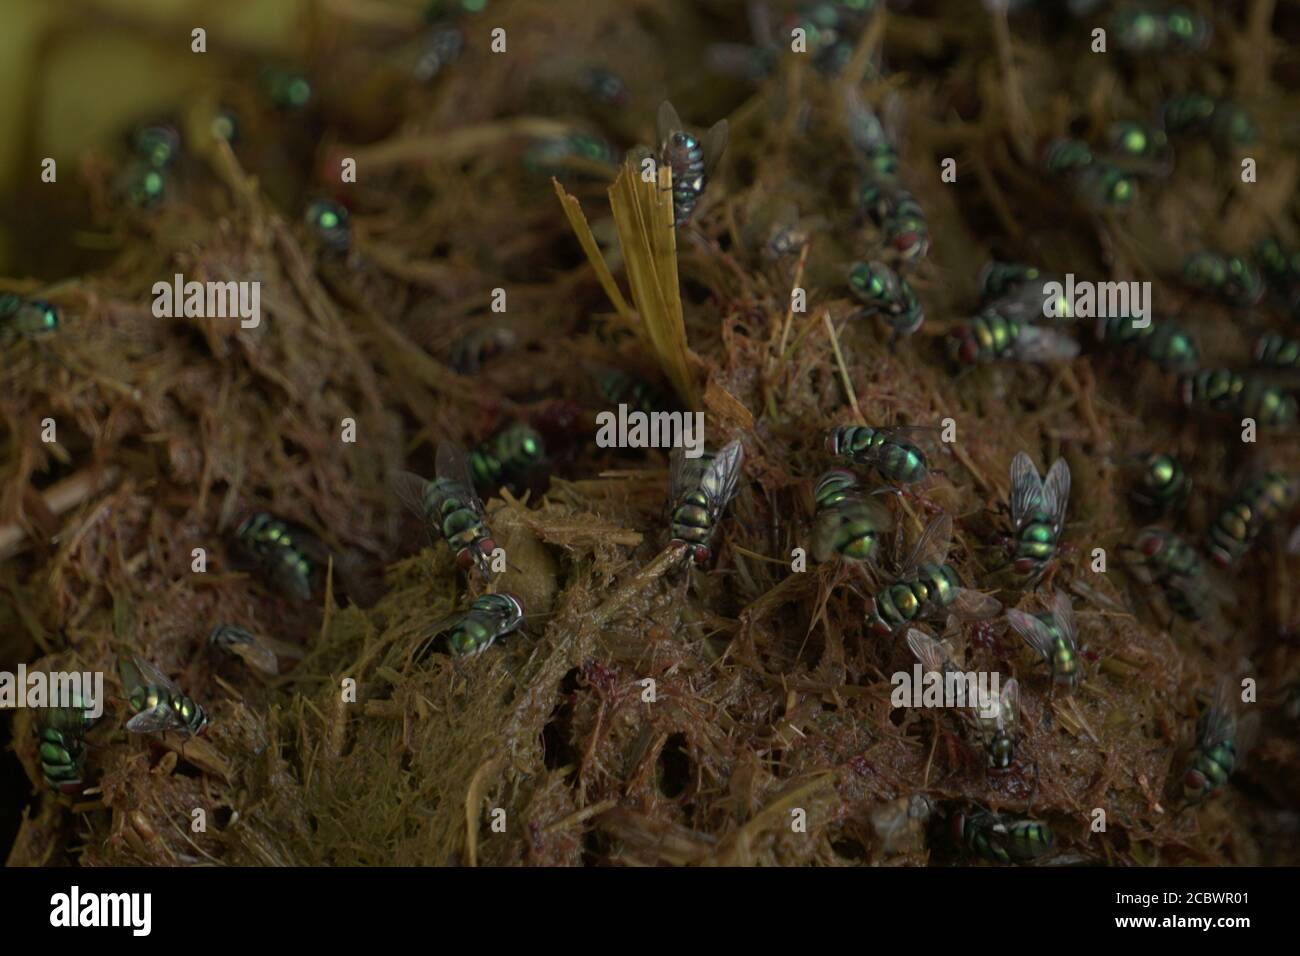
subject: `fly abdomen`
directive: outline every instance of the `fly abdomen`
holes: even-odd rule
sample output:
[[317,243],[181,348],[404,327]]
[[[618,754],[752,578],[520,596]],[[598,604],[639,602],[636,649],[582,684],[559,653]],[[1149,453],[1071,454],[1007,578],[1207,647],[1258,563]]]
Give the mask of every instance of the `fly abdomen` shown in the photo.
[[1167,372],[1183,373],[1194,371],[1199,363],[1199,350],[1190,336],[1183,328],[1168,320],[1163,320],[1157,324],[1153,322],[1154,331],[1143,340],[1143,355]]
[[1266,333],[1256,342],[1253,355],[1255,364],[1261,367],[1291,369],[1300,368],[1300,342],[1274,333]]
[[631,408],[648,414],[668,408],[668,404],[660,394],[646,382],[620,371],[611,371],[601,376],[599,384],[602,396],[612,405],[626,404]]
[[440,500],[437,525],[443,537],[455,551],[458,564],[465,569],[476,563],[475,552],[481,555],[490,555],[495,549],[495,544],[487,527],[477,512],[462,499],[448,495]]
[[476,485],[482,490],[494,490],[504,484],[510,484],[525,480],[545,458],[545,447],[543,438],[538,432],[526,424],[519,422],[509,426],[485,442],[471,454],[469,459]]
[[1054,836],[1047,824],[1035,820],[1010,818],[981,810],[970,814],[958,814],[954,821],[957,835],[976,855],[991,861],[1003,863],[1031,861],[1046,853],[1054,845]]
[[1027,821],[1016,821],[1008,826],[1007,854],[1012,860],[1019,861],[1033,860],[1053,846],[1054,838],[1051,830],[1044,822]]
[[47,727],[39,733],[39,753],[44,779],[51,788],[63,793],[75,793],[82,789],[85,757],[84,743],[78,736]]
[[197,734],[209,721],[207,713],[197,702],[185,695],[157,685],[146,685],[136,688],[127,699],[137,714],[159,710],[167,711],[178,726],[191,734]]
[[1007,354],[1014,346],[1020,335],[1020,324],[1006,318],[994,310],[989,309],[960,323],[954,330],[949,339],[949,352],[953,359],[960,364],[968,365],[993,361]]
[[1266,525],[1290,508],[1296,496],[1296,484],[1279,472],[1269,472],[1244,485],[1219,514],[1209,529],[1209,554],[1220,567],[1230,567],[1238,561]]
[[679,131],[671,136],[662,160],[671,167],[673,176],[672,196],[674,205],[674,225],[679,226],[688,221],[706,185],[704,154],[700,141],[693,135]]
[[1030,520],[1017,534],[1015,548],[1016,570],[1024,573],[1050,560],[1056,552],[1057,536],[1053,529],[1050,516],[1040,512],[1032,516]]
[[1144,460],[1137,486],[1131,493],[1134,502],[1140,507],[1160,515],[1174,507],[1180,506],[1190,491],[1191,481],[1181,463],[1171,455],[1157,453],[1149,456]]
[[711,536],[713,526],[705,493],[701,490],[687,494],[683,501],[674,511],[672,523],[672,537],[692,544],[706,544]]
[[1099,318],[1096,325],[1097,338],[1108,345],[1119,346],[1129,345],[1139,342],[1152,335],[1155,329],[1155,324],[1153,320],[1142,326],[1136,325],[1136,318],[1131,315],[1113,315]]
[[921,602],[909,585],[900,583],[888,587],[874,598],[873,607],[880,631],[892,632],[915,619],[921,609]]
[[84,784],[84,771],[86,755],[85,734],[92,722],[81,708],[75,707],[45,709],[40,715],[37,734],[39,755],[44,779],[51,789],[68,794],[79,792]]
[[468,612],[452,628],[448,636],[448,646],[455,656],[471,656],[482,652],[499,638],[516,630],[523,621],[524,613],[521,602],[511,594],[495,593],[481,596],[472,603]]
[[303,600],[310,599],[315,565],[302,549],[297,534],[284,522],[264,512],[257,512],[245,519],[237,528],[236,534],[243,547],[285,588]]
[[954,601],[961,586],[960,581],[955,570],[949,565],[924,564],[919,570],[919,578],[913,587],[923,602],[929,602],[938,608],[946,608]]
[[1186,773],[1183,781],[1184,795],[1188,800],[1200,800],[1216,791],[1226,784],[1235,767],[1236,757],[1235,743],[1224,740],[1208,750],[1198,751]]

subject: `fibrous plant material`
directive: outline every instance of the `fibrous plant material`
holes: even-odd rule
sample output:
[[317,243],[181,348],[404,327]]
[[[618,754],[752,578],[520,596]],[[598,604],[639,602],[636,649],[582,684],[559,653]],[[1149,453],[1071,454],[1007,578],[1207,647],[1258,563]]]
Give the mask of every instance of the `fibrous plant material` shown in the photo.
[[[122,136],[59,170],[81,192],[47,216],[85,243],[74,267],[34,242],[0,286],[16,298],[0,347],[0,663],[107,675],[106,712],[87,727],[19,708],[11,724],[30,804],[8,856],[12,864],[841,865],[1294,863],[1296,787],[1295,386],[1287,360],[1300,280],[1295,212],[1295,14],[1191,4],[1213,31],[1206,48],[1145,51],[1087,52],[1093,27],[1110,19],[1036,3],[771,3],[769,38],[733,3],[491,3],[491,25],[466,8],[427,28],[400,3],[329,4],[297,59],[266,92],[245,52],[209,47],[222,79],[171,110],[180,138]],[[648,442],[596,443],[595,417],[620,405],[645,415],[703,413],[709,454],[742,461],[732,499],[706,463],[666,508],[671,451]],[[727,120],[728,146],[682,220],[656,119],[670,97],[693,131]],[[897,678],[918,671],[1000,677],[994,712],[897,700]],[[155,284],[260,282],[260,322],[201,308],[155,309]],[[510,454],[502,435],[535,435],[546,454],[488,488],[439,464],[450,446]],[[451,493],[404,507],[392,492],[399,473],[464,481]],[[483,521],[484,554],[465,568],[446,512]],[[1121,316],[1079,308],[1085,287],[1105,311],[1128,281],[1151,283]],[[673,537],[703,521],[707,548]]]

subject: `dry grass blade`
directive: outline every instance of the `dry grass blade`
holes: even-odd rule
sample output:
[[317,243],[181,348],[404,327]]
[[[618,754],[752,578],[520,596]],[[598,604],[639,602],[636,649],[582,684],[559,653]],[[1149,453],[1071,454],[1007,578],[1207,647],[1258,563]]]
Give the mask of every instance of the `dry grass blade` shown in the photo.
[[647,182],[626,164],[610,191],[610,198],[634,301],[653,349],[662,369],[682,399],[692,410],[701,408],[699,389],[690,368],[678,277],[670,168],[660,167],[658,182]]
[[858,404],[857,399],[839,343],[829,312],[825,312],[823,318],[833,350],[840,375],[856,420],[860,424],[865,424],[865,420]]
[[566,192],[559,182],[553,178],[552,183],[569,223],[593,268],[602,287],[619,314],[643,339],[644,333],[631,308],[623,296],[600,251],[585,215],[577,198]]

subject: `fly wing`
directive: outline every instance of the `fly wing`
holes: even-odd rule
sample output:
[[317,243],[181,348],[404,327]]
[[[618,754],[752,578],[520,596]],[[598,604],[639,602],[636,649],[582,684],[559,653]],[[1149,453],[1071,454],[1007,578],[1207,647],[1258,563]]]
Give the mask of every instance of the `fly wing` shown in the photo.
[[147,682],[133,662],[131,658],[124,654],[118,654],[118,669],[124,692],[129,695],[137,688],[146,686]]
[[436,542],[440,534],[440,530],[434,521],[430,520],[424,501],[424,492],[428,485],[426,480],[409,471],[400,471],[391,478],[390,484],[395,495],[405,510],[416,515],[425,526],[427,535],[431,544]]
[[403,506],[423,519],[425,515],[424,500],[424,492],[427,482],[419,476],[409,471],[399,471],[390,480],[390,485],[395,495]]
[[119,671],[122,677],[125,691],[129,694],[136,688],[153,685],[165,688],[173,693],[180,694],[179,690],[172,680],[151,664],[139,656],[132,654],[129,662],[123,658],[119,658]]
[[927,425],[898,425],[877,428],[878,431],[901,440],[912,443],[929,451],[937,444],[942,444],[941,440],[937,437],[941,431],[940,427]]
[[1101,593],[1095,588],[1078,579],[1073,579],[1069,586],[1078,596],[1090,602],[1097,607],[1123,614],[1130,614],[1129,609],[1117,601]]
[[950,515],[944,513],[935,517],[925,529],[911,553],[900,569],[900,578],[908,581],[922,563],[941,563],[945,560],[950,546],[952,529],[952,520]]
[[418,663],[427,658],[439,641],[452,627],[466,616],[467,611],[461,610],[440,617],[419,631],[419,642],[413,654],[412,661]]
[[1058,627],[1067,644],[1073,649],[1078,649],[1077,627],[1071,599],[1068,594],[1058,589],[1055,593],[1051,606],[1052,612]]
[[1037,652],[1048,662],[1052,660],[1055,647],[1055,636],[1045,623],[1036,617],[1020,610],[1012,608],[1007,610],[1007,619],[1013,629]]
[[703,152],[705,163],[705,175],[711,177],[725,151],[729,136],[729,122],[724,118],[715,123],[706,134],[703,143]]
[[181,729],[184,725],[171,709],[164,702],[153,708],[136,714],[127,721],[125,727],[128,732],[135,733],[150,733]]
[[1236,733],[1237,723],[1235,712],[1236,684],[1231,678],[1224,677],[1216,685],[1212,701],[1202,720],[1199,736],[1199,743],[1202,748],[1209,749],[1234,737]]
[[1026,362],[1040,362],[1069,361],[1078,356],[1080,349],[1079,344],[1072,336],[1054,329],[1037,326],[1023,326],[1016,340],[1014,351],[1017,358]]
[[1040,507],[1044,494],[1043,483],[1032,461],[1026,453],[1022,451],[1015,456],[1011,464],[1010,510],[1013,527],[1019,528],[1030,514]]
[[713,489],[707,495],[709,499],[709,511],[716,518],[725,508],[735,494],[743,459],[743,446],[737,438],[720,450],[704,472],[701,483],[707,488]]
[[997,727],[1009,736],[1015,736],[1019,717],[1019,685],[1014,677],[1004,683],[1000,695],[997,722]]
[[273,651],[255,639],[251,641],[238,642],[229,646],[230,652],[238,657],[251,668],[269,676],[278,676],[278,657]]
[[665,100],[660,105],[657,115],[657,133],[660,148],[665,142],[671,133],[683,129],[678,113],[669,101]]
[[463,485],[465,504],[477,515],[482,517],[485,512],[480,498],[475,490],[475,484],[466,453],[459,445],[450,441],[443,441],[438,446],[435,462],[436,474],[440,478]]
[[666,510],[669,514],[675,508],[686,485],[686,473],[689,460],[685,456],[685,450],[680,447],[674,447],[671,451],[669,457],[669,477]]
[[856,87],[850,85],[845,92],[845,118],[850,140],[854,148],[865,158],[891,148],[888,135],[884,125],[874,111],[865,103]]
[[1068,503],[1071,484],[1071,473],[1067,462],[1062,458],[1058,458],[1051,467],[1044,483],[1043,505],[1045,510],[1053,516],[1053,528],[1058,533],[1063,526]]
[[962,588],[957,593],[951,606],[961,619],[973,621],[988,620],[997,616],[1002,610],[1002,603],[988,593]]
[[917,629],[909,629],[906,639],[909,648],[920,663],[926,672],[944,672],[946,664],[950,663],[950,655],[941,643],[929,635]]

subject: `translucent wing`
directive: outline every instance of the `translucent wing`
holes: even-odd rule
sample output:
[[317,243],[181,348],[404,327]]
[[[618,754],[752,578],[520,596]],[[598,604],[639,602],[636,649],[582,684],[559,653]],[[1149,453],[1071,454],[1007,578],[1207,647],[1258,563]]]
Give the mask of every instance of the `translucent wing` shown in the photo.
[[738,439],[729,443],[718,452],[703,474],[701,482],[705,487],[710,504],[710,512],[716,517],[726,506],[729,501],[734,497],[743,460],[743,446]]
[[1101,593],[1096,589],[1082,581],[1074,578],[1069,585],[1076,594],[1092,603],[1094,606],[1126,614],[1131,612],[1125,606]]
[[921,425],[899,425],[876,428],[880,432],[907,441],[918,443],[933,443],[941,429],[935,426]]
[[136,689],[148,685],[146,680],[131,659],[124,655],[118,655],[118,669],[124,692],[128,695]]
[[1065,515],[1068,504],[1071,482],[1071,473],[1067,462],[1062,458],[1058,458],[1051,467],[1044,483],[1043,506],[1046,511],[1053,516],[1053,527],[1058,533],[1064,524]]
[[890,148],[889,138],[884,125],[874,111],[865,103],[856,87],[850,86],[845,90],[845,114],[850,140],[855,148],[865,156],[871,156]]
[[991,619],[997,616],[1002,610],[1002,603],[991,595],[984,592],[962,588],[958,592],[953,601],[951,606],[961,619],[974,621]]
[[670,512],[676,505],[687,483],[689,467],[691,460],[686,458],[684,448],[676,447],[671,450],[669,457],[669,479],[667,508]]
[[1231,678],[1224,677],[1220,680],[1216,686],[1211,704],[1201,720],[1198,743],[1203,749],[1208,749],[1235,737],[1237,726],[1235,702],[1238,687]]
[[464,610],[460,610],[442,616],[420,631],[420,642],[413,655],[413,661],[417,663],[427,658],[442,637],[455,625],[465,617],[468,612]]
[[1004,683],[1000,695],[997,722],[998,728],[1009,736],[1014,736],[1018,725],[1019,711],[1019,690],[1018,683],[1014,677]]
[[996,698],[980,698],[974,706],[977,727],[986,744],[990,743],[1000,735],[1014,737],[1019,711],[1019,689],[1016,680],[1012,678],[1001,685],[1001,690]]
[[1078,356],[1080,349],[1079,344],[1072,336],[1054,329],[1037,326],[1022,326],[1014,348],[1017,359],[1028,362],[1047,362],[1071,360]]
[[454,442],[444,441],[438,445],[435,462],[436,473],[439,478],[460,483],[463,487],[463,498],[467,506],[480,517],[484,515],[483,505],[476,491],[472,473],[467,456],[463,449]]
[[950,547],[952,528],[952,520],[950,515],[944,513],[935,517],[924,530],[911,553],[900,569],[900,577],[908,581],[922,563],[943,563]]
[[725,151],[729,136],[729,122],[724,118],[713,125],[706,134],[703,143],[703,151],[705,162],[705,175],[711,177]]
[[1055,593],[1051,606],[1051,611],[1062,636],[1071,648],[1078,648],[1077,628],[1071,600],[1068,594],[1058,589]]
[[1140,564],[1135,567],[1138,579],[1145,583],[1158,585],[1164,593],[1166,601],[1175,612],[1186,617],[1185,611],[1179,609],[1172,597],[1174,592],[1184,599],[1193,620],[1207,621],[1216,630],[1223,625],[1219,612],[1219,594],[1205,587],[1210,577],[1208,569],[1203,568],[1197,573],[1192,575],[1166,572]]
[[1288,554],[1293,555],[1300,555],[1300,525],[1297,525],[1292,531],[1288,538],[1286,549]]
[[150,710],[143,711],[130,718],[125,725],[127,731],[133,733],[149,733],[180,729],[185,725],[165,703],[161,703]]
[[1013,525],[1018,529],[1031,513],[1040,507],[1044,494],[1043,483],[1032,461],[1026,453],[1022,451],[1015,456],[1011,464],[1010,512]]
[[148,662],[137,655],[132,655],[129,661],[123,657],[119,657],[119,671],[122,677],[125,690],[129,694],[135,689],[152,685],[162,687],[179,695],[179,690],[172,680]]
[[1055,636],[1049,627],[1038,618],[1025,612],[1013,608],[1007,610],[1007,619],[1013,629],[1037,652],[1050,663],[1053,657],[1055,646]]
[[228,646],[229,652],[240,658],[245,664],[254,669],[270,676],[278,676],[278,657],[273,651],[255,639],[251,641],[237,642]]
[[405,508],[423,518],[425,518],[424,493],[427,483],[423,478],[409,471],[400,471],[391,478],[390,482],[391,488],[398,499]]
[[665,100],[660,105],[657,115],[657,133],[660,146],[664,143],[672,132],[682,130],[682,124],[678,113],[669,101]]
[[941,673],[953,666],[950,655],[944,645],[929,635],[917,629],[909,629],[906,639],[909,648],[920,663],[926,672],[936,671]]

